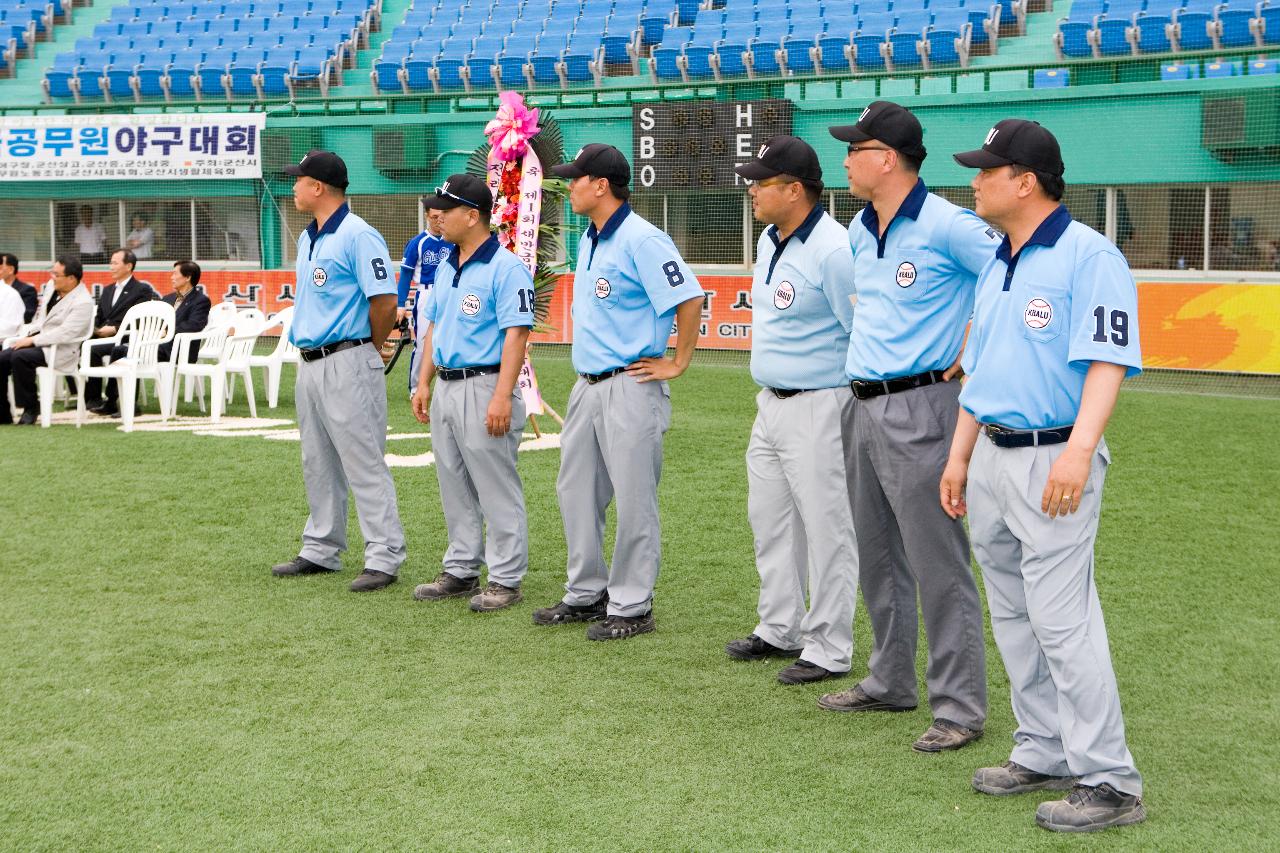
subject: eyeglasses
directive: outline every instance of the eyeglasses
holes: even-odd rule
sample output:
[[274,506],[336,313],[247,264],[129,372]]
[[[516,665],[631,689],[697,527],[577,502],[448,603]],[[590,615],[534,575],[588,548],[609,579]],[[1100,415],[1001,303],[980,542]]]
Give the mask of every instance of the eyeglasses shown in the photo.
[[462,204],[477,210],[481,208],[479,205],[467,199],[461,197],[449,191],[443,187],[435,187],[435,195],[449,198],[457,201]]
[[753,185],[759,188],[764,188],[774,186],[779,186],[794,182],[781,176],[775,176],[762,180],[754,181]]
[[893,150],[887,147],[869,146],[859,146],[855,144],[850,144],[847,149],[847,154],[853,154],[862,151],[884,151]]

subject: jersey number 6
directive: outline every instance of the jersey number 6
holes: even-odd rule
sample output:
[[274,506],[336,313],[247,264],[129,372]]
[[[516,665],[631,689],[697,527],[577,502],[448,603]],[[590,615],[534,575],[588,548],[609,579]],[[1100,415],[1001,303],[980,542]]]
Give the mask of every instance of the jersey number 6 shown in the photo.
[[388,273],[383,259],[375,257],[371,260],[371,264],[374,274],[376,280],[380,281],[388,279]]

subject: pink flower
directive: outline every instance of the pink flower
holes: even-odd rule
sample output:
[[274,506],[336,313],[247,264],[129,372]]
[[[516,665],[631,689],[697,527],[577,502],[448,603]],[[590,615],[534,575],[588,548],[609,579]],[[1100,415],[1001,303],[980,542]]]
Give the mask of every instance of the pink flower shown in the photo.
[[523,96],[513,91],[500,92],[500,105],[495,118],[486,125],[484,133],[488,138],[498,160],[508,162],[517,160],[525,155],[528,140],[539,132],[538,119],[539,112],[537,108],[530,109],[525,106]]

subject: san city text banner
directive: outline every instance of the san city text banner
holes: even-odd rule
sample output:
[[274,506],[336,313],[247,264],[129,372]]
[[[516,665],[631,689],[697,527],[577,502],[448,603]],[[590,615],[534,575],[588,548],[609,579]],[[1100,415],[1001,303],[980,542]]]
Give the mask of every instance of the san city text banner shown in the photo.
[[[1233,284],[1143,281],[1138,286],[1144,366],[1150,367],[1280,375],[1280,286],[1268,284]],[[751,344],[751,280],[748,276],[699,276],[706,294],[702,310],[699,347],[710,349],[750,350]],[[206,271],[200,284],[214,303],[229,300],[270,313],[293,304],[296,290],[295,273],[291,271]],[[552,299],[547,320],[553,331],[533,335],[532,341],[542,343],[570,343],[573,338],[571,276],[564,276]],[[150,282],[162,294],[170,292],[167,270],[140,270],[139,277]],[[111,280],[105,271],[88,271],[85,279],[96,297]]]
[[261,178],[262,170],[260,149],[265,119],[264,113],[131,115],[9,116],[0,120],[0,181],[175,179],[228,179]]

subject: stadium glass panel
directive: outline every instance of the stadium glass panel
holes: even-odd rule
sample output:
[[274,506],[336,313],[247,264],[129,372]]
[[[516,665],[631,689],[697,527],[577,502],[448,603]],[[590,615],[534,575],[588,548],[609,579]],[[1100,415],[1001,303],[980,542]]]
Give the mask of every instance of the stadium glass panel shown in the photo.
[[1205,194],[1203,186],[1195,185],[1120,186],[1115,189],[1114,240],[1134,269],[1163,270],[1190,270],[1204,268],[1204,216]]
[[138,218],[142,219],[142,228],[152,230],[152,239],[149,253],[138,251],[139,261],[177,261],[194,257],[194,247],[192,243],[192,200],[184,198],[159,200],[129,199],[120,202],[124,236],[118,245],[122,246],[138,224]]
[[23,271],[34,264],[48,264],[52,259],[50,203],[44,200],[11,201],[5,205],[7,211],[0,218],[0,251],[10,252],[18,256]]
[[667,230],[686,261],[691,264],[744,266],[747,262],[744,250],[744,206],[742,190],[670,194],[666,196]]
[[402,194],[398,195],[349,196],[351,209],[364,219],[384,237],[393,260],[397,260],[406,244],[421,231],[419,215],[419,195]]
[[105,238],[102,244],[103,253],[109,252],[123,243],[124,234],[121,230],[120,205],[116,199],[89,198],[54,202],[55,256],[67,254],[80,257],[88,263],[106,263],[105,256],[85,257],[76,239],[77,227],[82,224],[83,208],[89,208],[92,226],[101,225]]
[[194,219],[196,232],[196,261],[222,261],[261,264],[261,247],[258,222],[259,218],[258,199],[251,197],[195,199]]
[[1215,186],[1210,194],[1210,269],[1237,271],[1280,271],[1280,183]]

